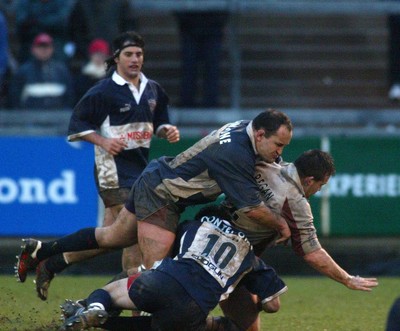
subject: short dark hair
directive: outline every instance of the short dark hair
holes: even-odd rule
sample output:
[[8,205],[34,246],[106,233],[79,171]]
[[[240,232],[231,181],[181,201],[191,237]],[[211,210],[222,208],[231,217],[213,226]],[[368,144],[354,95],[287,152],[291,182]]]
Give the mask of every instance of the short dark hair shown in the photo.
[[261,129],[265,129],[265,137],[267,138],[276,133],[279,128],[283,125],[287,127],[290,132],[294,129],[293,128],[290,118],[284,113],[280,111],[273,109],[267,109],[267,110],[259,114],[253,119],[252,124],[253,129],[257,130]]
[[336,171],[333,158],[330,154],[321,150],[316,149],[312,149],[304,152],[294,161],[294,165],[295,165],[301,179],[302,178],[311,176],[318,181],[323,180],[326,176],[330,176],[334,175]]
[[231,216],[226,208],[221,205],[210,204],[212,205],[207,205],[200,209],[195,216],[195,220],[200,220],[204,216],[214,216],[225,220],[229,222],[231,221]]
[[115,38],[112,43],[112,56],[106,60],[107,70],[111,68],[110,67],[114,65],[115,63],[114,59],[119,56],[121,52],[125,47],[134,46],[144,49],[145,43],[143,37],[139,34],[134,31],[127,31],[123,33],[122,33]]

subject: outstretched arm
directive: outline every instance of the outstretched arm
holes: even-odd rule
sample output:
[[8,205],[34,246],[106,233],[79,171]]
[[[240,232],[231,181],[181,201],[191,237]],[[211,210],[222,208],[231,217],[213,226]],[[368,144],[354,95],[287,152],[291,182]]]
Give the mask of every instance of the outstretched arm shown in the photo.
[[329,254],[322,248],[307,254],[303,257],[306,262],[313,268],[323,274],[353,290],[370,291],[375,287],[378,286],[378,282],[376,278],[365,278],[357,276],[351,276],[337,264]]

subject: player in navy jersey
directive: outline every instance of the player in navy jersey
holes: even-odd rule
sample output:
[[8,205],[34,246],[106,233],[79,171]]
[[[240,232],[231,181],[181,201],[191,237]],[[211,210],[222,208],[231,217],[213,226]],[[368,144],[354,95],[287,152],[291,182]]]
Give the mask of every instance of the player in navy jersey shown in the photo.
[[[131,187],[148,163],[151,140],[154,134],[173,143],[179,141],[179,130],[170,123],[168,109],[169,98],[158,83],[148,78],[143,74],[142,69],[144,58],[144,41],[141,36],[133,32],[127,32],[118,36],[113,42],[113,55],[107,62],[109,77],[102,80],[90,89],[86,93],[74,108],[69,125],[68,136],[69,141],[83,140],[94,144],[95,152],[95,179],[99,194],[105,206],[103,226],[107,226],[113,223],[127,198]],[[46,300],[49,285],[55,273],[59,273],[68,265],[89,257],[93,256],[93,252],[84,252],[66,253],[54,257],[38,266],[36,284],[38,294],[41,299]],[[123,250],[122,264],[124,271],[140,264],[140,252],[137,246],[132,246]]]
[[211,133],[186,150],[175,157],[162,157],[149,163],[133,186],[128,199],[114,223],[108,227],[86,228],[54,241],[44,242],[33,239],[27,239],[16,266],[17,275],[21,281],[25,280],[29,270],[36,267],[38,262],[58,253],[89,249],[126,247],[139,242],[145,268],[150,268],[156,260],[160,260],[169,255],[173,244],[180,214],[187,206],[206,203],[215,200],[222,192],[228,197],[234,206],[256,222],[267,225],[277,230],[281,237],[275,243],[285,242],[290,236],[290,230],[285,220],[278,214],[271,211],[261,199],[257,183],[254,177],[256,159],[260,158],[269,163],[273,163],[281,154],[285,146],[289,144],[292,136],[292,125],[290,119],[284,113],[271,109],[260,113],[252,121],[244,120],[230,123]]
[[[121,323],[124,319],[112,318],[108,320],[108,313],[112,308],[137,309],[151,313],[151,317],[130,318],[125,322],[127,330],[206,330],[206,322],[209,312],[223,299],[227,297],[239,283],[260,298],[263,310],[270,313],[279,311],[280,305],[279,296],[288,289],[272,268],[268,266],[254,254],[252,246],[243,232],[236,230],[227,220],[229,216],[221,206],[209,206],[202,209],[196,216],[194,221],[187,221],[180,224],[175,245],[177,249],[175,258],[168,257],[156,263],[151,270],[109,284],[91,293],[86,300],[86,308],[80,309],[72,316],[66,319],[61,330],[81,330],[96,326],[109,330],[125,330]],[[211,319],[207,320],[214,328],[218,322],[220,330],[240,330],[237,326],[227,319]]]

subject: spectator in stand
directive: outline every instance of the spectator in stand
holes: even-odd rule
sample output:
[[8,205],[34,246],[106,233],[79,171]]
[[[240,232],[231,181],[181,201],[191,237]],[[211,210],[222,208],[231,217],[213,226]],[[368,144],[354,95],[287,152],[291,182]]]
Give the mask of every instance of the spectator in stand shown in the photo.
[[7,23],[5,17],[1,11],[0,14],[0,79],[1,83],[3,83],[3,79],[6,73],[8,66],[9,49],[8,46],[8,32]]
[[128,0],[76,0],[71,13],[69,21],[69,37],[75,48],[75,52],[70,65],[71,69],[78,72],[87,59],[87,48],[90,42],[96,38],[101,38],[111,44],[115,36],[127,31],[132,31],[137,30],[132,1]]
[[388,71],[390,88],[389,93],[389,99],[396,101],[400,101],[400,13],[395,13],[390,15],[389,15],[387,20],[388,24],[389,34],[389,49],[388,51],[389,57],[388,61],[389,65]]
[[39,33],[46,32],[54,38],[55,56],[57,59],[66,60],[66,55],[64,52],[64,47],[67,42],[69,17],[71,13],[72,6],[76,0],[16,0],[15,7],[15,15],[16,33],[19,44],[19,50],[17,58],[19,63],[25,63],[29,58],[29,51],[33,40]]
[[0,10],[0,107],[4,107],[7,103],[5,99],[6,98],[7,82],[6,82],[9,65],[9,58],[8,35],[8,31],[6,19],[2,12]]
[[110,55],[110,51],[108,42],[101,38],[93,39],[88,48],[88,53],[89,59],[87,63],[82,67],[80,72],[75,75],[74,83],[75,89],[76,102],[78,102],[85,93],[98,81],[106,76],[106,66],[105,61]]
[[45,33],[37,35],[32,44],[31,51],[33,58],[21,65],[12,77],[9,92],[10,103],[12,108],[16,108],[25,109],[29,108],[36,109],[56,109],[72,107],[74,96],[72,84],[72,79],[68,68],[64,63],[54,59],[53,56],[54,51],[53,38],[49,35]]
[[[185,107],[195,107],[199,106],[207,108],[218,107],[220,68],[220,61],[224,30],[228,20],[228,12],[222,11],[180,11],[175,13],[180,33],[181,51],[181,79],[180,106]],[[197,87],[199,79],[199,73],[201,71],[203,80],[202,99],[200,105],[196,103],[197,91]]]

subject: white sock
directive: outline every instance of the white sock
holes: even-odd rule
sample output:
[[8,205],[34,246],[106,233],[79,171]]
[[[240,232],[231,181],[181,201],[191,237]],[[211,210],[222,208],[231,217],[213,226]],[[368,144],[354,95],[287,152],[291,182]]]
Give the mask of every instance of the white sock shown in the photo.
[[35,250],[32,252],[31,256],[32,258],[36,258],[38,250],[41,248],[42,244],[41,240],[40,242],[39,240]]
[[102,306],[104,305],[98,302],[95,303],[93,303],[89,305],[87,309],[90,310],[105,310],[104,306]]

